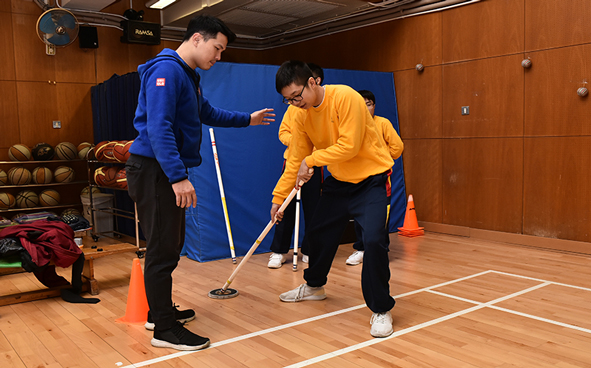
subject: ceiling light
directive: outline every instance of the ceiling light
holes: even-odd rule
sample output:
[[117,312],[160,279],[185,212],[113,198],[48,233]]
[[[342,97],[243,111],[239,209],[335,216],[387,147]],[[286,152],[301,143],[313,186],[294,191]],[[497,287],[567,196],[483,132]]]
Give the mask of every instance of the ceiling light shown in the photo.
[[168,6],[177,1],[175,0],[151,0],[146,2],[145,6],[154,9],[163,9]]

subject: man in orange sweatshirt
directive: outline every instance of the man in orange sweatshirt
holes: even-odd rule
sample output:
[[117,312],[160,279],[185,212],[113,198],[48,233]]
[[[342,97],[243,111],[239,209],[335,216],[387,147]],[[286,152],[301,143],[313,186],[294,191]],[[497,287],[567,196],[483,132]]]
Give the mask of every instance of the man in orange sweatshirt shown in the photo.
[[312,168],[326,165],[331,175],[324,181],[323,192],[308,230],[310,244],[309,267],[303,272],[306,283],[279,296],[283,302],[296,302],[308,300],[322,300],[326,298],[324,287],[343,232],[351,216],[359,223],[363,232],[365,251],[362,273],[362,290],[367,306],[373,313],[371,320],[371,335],[375,337],[386,337],[393,333],[391,310],[395,303],[389,292],[390,271],[389,266],[386,221],[387,217],[388,175],[394,162],[365,104],[363,97],[353,89],[344,85],[331,85],[319,86],[315,81],[311,71],[305,63],[298,61],[289,61],[282,64],[276,75],[276,90],[284,97],[284,102],[306,110],[306,117],[297,121],[292,130],[293,135],[285,170],[273,191],[271,217],[280,220],[284,214],[276,212],[293,187],[301,181],[308,182]]

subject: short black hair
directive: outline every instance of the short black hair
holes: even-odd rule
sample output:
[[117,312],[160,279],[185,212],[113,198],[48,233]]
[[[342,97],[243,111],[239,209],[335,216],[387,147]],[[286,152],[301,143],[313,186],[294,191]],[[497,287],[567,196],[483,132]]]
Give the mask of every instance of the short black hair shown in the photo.
[[295,60],[291,60],[283,63],[280,67],[276,74],[276,89],[279,94],[286,87],[294,83],[297,85],[305,86],[310,78],[314,78],[312,72],[306,63],[299,61]]
[[371,91],[367,90],[359,90],[358,93],[365,99],[372,101],[375,106],[375,102],[376,104],[375,96]]
[[200,15],[192,18],[190,21],[183,39],[183,42],[188,40],[196,33],[200,33],[203,37],[205,41],[217,37],[217,33],[221,33],[227,37],[229,43],[233,42],[236,38],[236,34],[230,30],[230,28],[221,20],[215,17],[207,15]]
[[319,78],[321,79],[320,84],[321,86],[323,84],[324,78],[324,72],[322,68],[318,65],[313,63],[307,63],[308,66],[312,72],[314,78]]

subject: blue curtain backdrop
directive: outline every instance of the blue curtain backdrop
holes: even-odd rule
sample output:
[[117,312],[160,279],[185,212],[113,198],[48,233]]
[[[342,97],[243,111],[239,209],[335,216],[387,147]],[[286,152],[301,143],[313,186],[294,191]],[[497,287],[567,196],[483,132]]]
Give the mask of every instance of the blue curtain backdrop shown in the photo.
[[[214,128],[228,212],[237,256],[242,256],[247,252],[270,220],[271,193],[281,173],[284,147],[278,139],[278,128],[287,106],[281,102],[281,97],[275,90],[275,76],[278,66],[227,63],[219,62],[210,71],[200,71],[203,94],[214,106],[230,110],[251,112],[264,108],[275,108],[276,122],[270,125],[244,128]],[[196,189],[198,201],[196,208],[188,209],[185,245],[183,253],[193,260],[205,261],[230,257],[229,245],[209,133],[209,126],[203,125],[203,141],[200,149],[203,160],[202,165],[189,171],[190,179]],[[397,109],[393,75],[389,73],[325,69],[325,84],[346,84],[357,90],[365,89],[373,92],[376,97],[376,114],[388,118],[399,133]],[[393,192],[389,226],[392,233],[403,223],[406,206],[402,161],[400,157],[393,167],[392,182]],[[257,253],[268,252],[273,235],[273,228],[258,248]],[[302,225],[300,240],[304,237]]]

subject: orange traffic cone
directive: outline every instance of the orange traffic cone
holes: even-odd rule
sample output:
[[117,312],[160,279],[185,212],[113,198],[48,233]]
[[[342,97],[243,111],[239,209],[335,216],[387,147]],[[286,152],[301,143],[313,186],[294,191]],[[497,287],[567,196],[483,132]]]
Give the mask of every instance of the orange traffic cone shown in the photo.
[[116,320],[116,322],[129,323],[145,323],[147,320],[147,316],[149,309],[145,291],[144,280],[139,258],[135,258],[132,265],[132,269],[125,316]]
[[412,237],[424,235],[424,228],[418,226],[418,223],[414,203],[413,196],[409,195],[405,217],[403,227],[399,228],[398,234],[403,236]]

